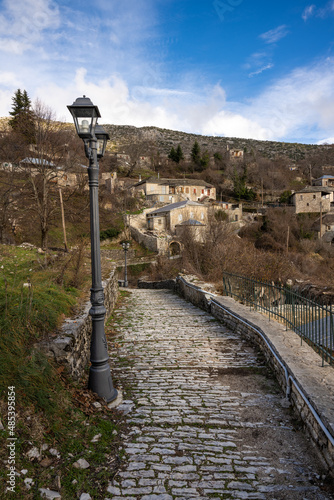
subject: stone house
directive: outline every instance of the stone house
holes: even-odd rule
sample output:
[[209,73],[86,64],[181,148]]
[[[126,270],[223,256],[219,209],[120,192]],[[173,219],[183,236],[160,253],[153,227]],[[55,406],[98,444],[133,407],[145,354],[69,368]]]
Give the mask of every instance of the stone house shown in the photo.
[[193,241],[196,241],[201,243],[205,243],[205,237],[206,225],[194,219],[190,219],[175,226],[175,234],[177,238],[181,238],[186,234],[184,233],[188,233]]
[[41,170],[46,170],[52,172],[56,170],[57,170],[57,168],[53,163],[48,161],[48,160],[41,158],[27,157],[25,158],[19,162],[19,168],[22,172],[25,170],[29,171],[29,173],[33,176],[35,176],[39,174]]
[[332,243],[332,242],[334,238],[334,213],[328,213],[323,216],[315,221],[312,227],[312,228],[316,233],[318,238],[322,238],[326,241]]
[[229,144],[228,146],[227,144],[227,153],[228,159],[233,160],[243,160],[244,156],[244,152],[242,149],[230,148]]
[[216,190],[214,186],[202,180],[190,179],[168,179],[150,178],[134,184],[131,189],[136,192],[142,192],[145,196],[147,200],[163,203],[176,203],[183,200],[200,201],[207,199],[216,200]]
[[332,175],[324,175],[319,178],[314,180],[313,183],[314,186],[331,187],[333,187],[334,189],[334,176]]
[[315,186],[309,186],[298,192],[293,193],[291,197],[291,201],[295,208],[295,213],[312,213],[329,212],[334,205],[333,190],[327,187]]
[[78,174],[71,172],[66,172],[61,171],[57,172],[57,184],[58,186],[63,188],[68,187],[74,187],[78,185],[79,185]]
[[12,163],[6,162],[4,162],[0,164],[0,170],[7,171],[13,172],[11,171],[15,170],[15,168]]
[[208,217],[208,206],[190,200],[186,200],[162,207],[146,214],[147,226],[148,230],[160,232],[170,231],[173,235],[175,232],[175,227],[185,221],[194,220],[207,225]]
[[213,205],[214,210],[217,211],[222,211],[226,214],[228,222],[238,222],[242,220],[243,212],[242,203],[231,203],[223,201],[219,202],[215,202]]

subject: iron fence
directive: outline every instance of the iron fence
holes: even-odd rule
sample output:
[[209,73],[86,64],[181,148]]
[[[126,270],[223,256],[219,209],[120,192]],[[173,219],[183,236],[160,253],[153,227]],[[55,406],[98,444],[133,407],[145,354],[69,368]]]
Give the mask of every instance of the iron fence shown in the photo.
[[322,363],[327,362],[334,365],[334,310],[331,305],[322,305],[293,291],[292,289],[271,283],[262,282],[254,279],[229,273],[224,273],[223,282],[224,290],[224,294],[232,297],[244,304],[269,316],[269,321],[272,317],[281,322],[294,331],[300,336],[301,342],[306,341],[322,358]]

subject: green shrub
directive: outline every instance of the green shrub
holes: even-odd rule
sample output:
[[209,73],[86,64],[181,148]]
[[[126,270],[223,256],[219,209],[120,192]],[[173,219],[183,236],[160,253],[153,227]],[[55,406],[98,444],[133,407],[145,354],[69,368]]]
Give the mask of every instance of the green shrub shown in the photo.
[[109,238],[114,238],[118,236],[121,232],[121,230],[116,228],[110,228],[106,230],[100,232],[100,240],[103,241]]

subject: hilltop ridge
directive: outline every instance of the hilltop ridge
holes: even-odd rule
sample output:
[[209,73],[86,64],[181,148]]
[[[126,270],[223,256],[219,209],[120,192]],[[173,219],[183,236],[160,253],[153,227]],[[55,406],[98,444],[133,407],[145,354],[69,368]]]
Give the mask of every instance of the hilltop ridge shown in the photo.
[[[194,142],[197,141],[202,151],[207,150],[211,154],[218,152],[225,152],[227,148],[243,150],[245,153],[257,155],[270,159],[273,159],[284,156],[294,161],[302,160],[309,155],[333,146],[274,141],[270,141],[251,139],[233,137],[209,136],[150,126],[138,127],[131,125],[102,124],[109,134],[111,138],[106,149],[113,152],[122,152],[122,148],[135,144],[142,144],[144,149],[145,145],[155,149],[162,155],[168,155],[172,147],[176,148],[180,144],[185,155],[190,155]],[[7,133],[9,129],[9,117],[0,117],[0,130]],[[65,122],[64,126],[74,127],[74,124]],[[145,150],[141,152],[145,155]]]
[[285,156],[296,161],[303,159],[309,154],[314,153],[327,147],[325,144],[321,146],[312,144],[293,143],[274,141],[269,141],[231,137],[207,136],[161,128],[152,126],[138,127],[127,125],[121,125],[103,124],[104,128],[109,132],[111,138],[109,149],[114,150],[120,150],[124,147],[134,143],[145,142],[150,143],[158,149],[161,154],[168,154],[172,147],[176,147],[181,144],[183,151],[186,155],[190,154],[192,146],[196,140],[202,150],[207,149],[210,154],[219,151],[226,151],[228,145],[230,149],[240,149],[247,153],[251,153],[252,151],[270,159],[276,158],[280,156]]

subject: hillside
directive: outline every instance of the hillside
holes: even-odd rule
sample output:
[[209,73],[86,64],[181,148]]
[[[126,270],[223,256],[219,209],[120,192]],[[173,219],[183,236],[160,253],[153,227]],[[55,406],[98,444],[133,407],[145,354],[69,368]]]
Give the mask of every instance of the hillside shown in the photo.
[[[328,145],[321,146],[310,144],[293,143],[273,141],[264,141],[252,139],[229,137],[206,136],[160,128],[152,126],[141,127],[137,127],[129,125],[123,125],[103,124],[103,126],[109,133],[111,138],[108,144],[107,149],[111,152],[122,152],[122,148],[126,148],[135,144],[142,145],[142,149],[141,154],[147,154],[147,148],[154,149],[162,155],[168,155],[172,147],[176,148],[180,144],[185,155],[190,155],[191,150],[196,139],[202,151],[208,150],[211,155],[217,152],[225,152],[228,146],[231,149],[240,149],[247,153],[270,159],[274,159],[280,157],[286,157],[294,161],[300,161],[304,159],[309,155],[320,153],[328,149]],[[8,117],[0,117],[0,132],[6,132],[9,130]],[[71,123],[64,123],[64,126],[75,126]]]
[[211,153],[226,151],[228,145],[230,149],[241,149],[247,153],[254,153],[267,158],[273,159],[281,156],[285,156],[295,161],[301,160],[309,155],[325,149],[329,146],[310,145],[306,144],[265,141],[250,139],[212,136],[204,136],[154,127],[143,127],[139,128],[132,126],[126,126],[103,124],[104,128],[109,132],[111,139],[109,146],[110,151],[121,151],[123,147],[142,142],[149,143],[158,150],[160,154],[168,154],[172,147],[176,147],[181,144],[183,151],[186,155],[190,154],[193,144],[197,139],[202,151],[206,149]]

